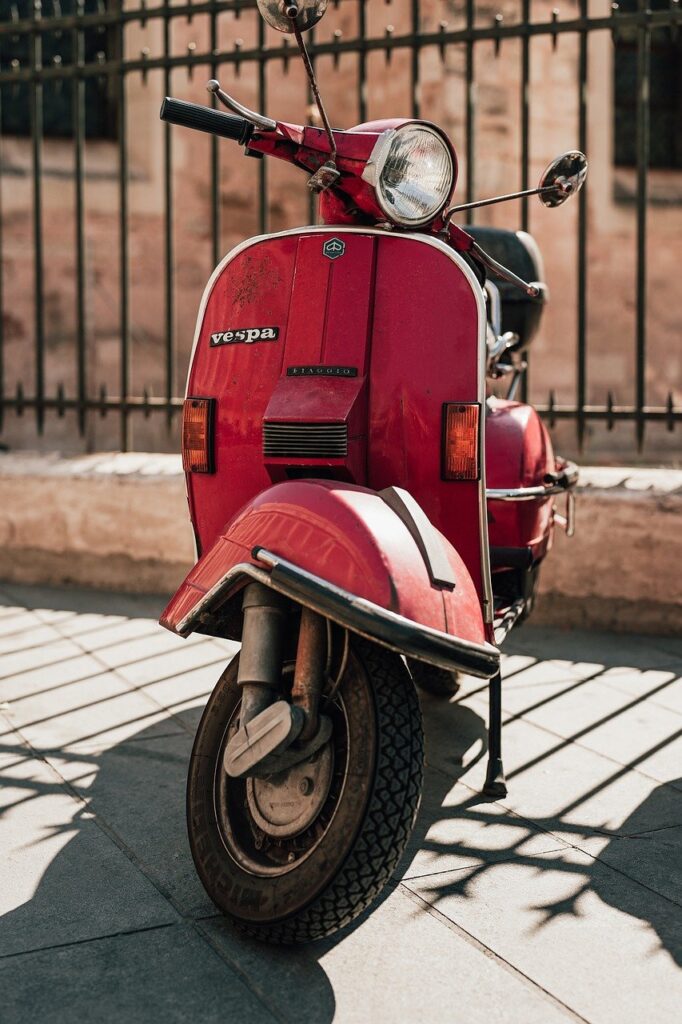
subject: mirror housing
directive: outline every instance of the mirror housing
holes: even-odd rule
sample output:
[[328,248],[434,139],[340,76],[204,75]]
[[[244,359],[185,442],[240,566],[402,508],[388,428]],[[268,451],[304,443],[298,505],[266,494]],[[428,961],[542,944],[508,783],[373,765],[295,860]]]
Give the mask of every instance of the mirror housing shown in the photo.
[[538,186],[540,202],[547,207],[556,207],[562,204],[573,195],[580,191],[587,175],[588,165],[586,156],[581,151],[569,151],[557,157],[548,165],[541,178]]
[[328,4],[328,0],[257,0],[258,9],[265,22],[277,31],[293,35],[294,26],[301,32],[307,31],[314,27],[325,14]]

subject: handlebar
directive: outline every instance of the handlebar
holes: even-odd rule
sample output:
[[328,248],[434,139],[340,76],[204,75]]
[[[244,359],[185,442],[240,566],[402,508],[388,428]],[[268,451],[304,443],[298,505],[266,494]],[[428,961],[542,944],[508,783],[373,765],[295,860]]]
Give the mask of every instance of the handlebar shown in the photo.
[[249,142],[255,130],[253,125],[244,118],[223,113],[206,106],[172,98],[167,96],[163,101],[160,113],[160,118],[167,122],[205,132],[235,141],[243,145]]

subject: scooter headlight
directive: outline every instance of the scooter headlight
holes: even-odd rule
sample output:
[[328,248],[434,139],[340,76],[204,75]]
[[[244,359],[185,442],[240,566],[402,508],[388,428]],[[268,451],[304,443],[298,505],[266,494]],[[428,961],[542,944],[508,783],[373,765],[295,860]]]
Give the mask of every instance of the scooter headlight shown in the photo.
[[446,204],[454,185],[454,165],[451,152],[444,138],[434,127],[421,123],[409,123],[399,128],[386,131],[378,139],[363,177],[374,186],[379,204],[387,219],[399,225],[415,227],[427,224],[439,214]]

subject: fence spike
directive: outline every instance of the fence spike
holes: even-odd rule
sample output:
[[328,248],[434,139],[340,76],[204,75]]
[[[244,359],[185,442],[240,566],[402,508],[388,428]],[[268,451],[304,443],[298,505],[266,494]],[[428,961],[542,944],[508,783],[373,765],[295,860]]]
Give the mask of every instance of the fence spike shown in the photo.
[[63,383],[60,382],[57,387],[57,411],[59,418],[63,418],[65,413],[65,391]]
[[[504,16],[500,11],[494,16],[495,29],[499,31],[503,26],[504,20]],[[499,34],[494,38],[494,53],[495,57],[498,57],[501,49],[502,40]]]
[[[439,43],[439,50],[441,61],[445,61],[446,55],[446,43],[444,39]],[[439,22],[439,34],[443,37],[448,29],[448,22],[444,20]]]
[[[553,28],[557,25],[559,19],[560,13],[559,9],[555,8],[552,11],[552,15],[551,19]],[[558,42],[558,33],[554,30],[552,33],[552,51],[555,52],[557,48]]]
[[150,414],[151,410],[149,403],[149,391],[146,386],[143,390],[143,414],[145,419],[149,419]]
[[614,405],[613,396],[611,391],[609,391],[607,397],[607,429],[609,432],[613,430],[614,426],[614,420],[613,413]]
[[107,396],[106,385],[102,384],[99,390],[100,414],[100,418],[105,418],[107,413],[107,405],[106,407]]
[[673,432],[675,428],[675,410],[672,392],[670,391],[667,396],[666,409],[667,416],[666,420],[666,424],[668,432]]
[[[386,38],[390,40],[392,38],[394,31],[394,27],[391,23],[385,27],[385,34]],[[391,47],[387,46],[386,48],[385,57],[386,63],[387,65],[391,63],[392,55]]]
[[555,418],[554,413],[556,401],[555,397],[555,393],[552,388],[549,393],[548,410],[549,419],[550,425],[553,428],[555,424]]
[[340,58],[340,54],[338,50],[338,45],[343,36],[342,29],[335,29],[333,34],[334,44],[336,48],[333,54],[333,65],[334,69],[338,69]]
[[22,416],[24,411],[24,391],[22,381],[18,381],[16,389],[16,410],[18,416]]
[[140,58],[143,63],[141,74],[143,84],[146,84],[148,75],[148,69],[145,65],[148,58],[150,54],[150,47],[143,47],[140,52]]
[[615,45],[618,42],[620,37],[620,28],[618,23],[617,16],[620,11],[619,3],[615,2],[610,5],[611,7],[610,16],[612,20],[613,24],[611,31],[612,40]]
[[140,24],[141,28],[146,28],[147,20],[146,14],[147,10],[147,0],[140,0],[140,13],[141,11]]

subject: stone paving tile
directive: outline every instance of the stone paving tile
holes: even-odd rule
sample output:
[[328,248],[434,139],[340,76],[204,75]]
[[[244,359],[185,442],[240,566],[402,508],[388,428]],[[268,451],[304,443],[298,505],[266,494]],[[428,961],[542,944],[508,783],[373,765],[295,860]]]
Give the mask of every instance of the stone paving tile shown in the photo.
[[0,636],[13,636],[22,631],[34,628],[41,623],[37,620],[33,613],[17,607],[6,607],[1,609],[2,615],[0,618]]
[[189,925],[112,936],[98,940],[0,960],[0,988],[2,992],[2,1020],[8,1024],[31,1024],[40,1020],[54,1024],[95,1021],[101,1024],[185,1024],[190,1021],[205,1024],[274,1024],[278,1019],[252,992],[242,978],[212,951]]
[[[640,831],[682,824],[682,793],[674,788],[658,785],[654,779],[622,767],[598,753],[567,742],[524,720],[516,720],[505,725],[503,735],[504,757],[509,793],[500,803],[507,809],[567,842],[579,846],[583,838],[598,835],[623,834],[624,825],[636,812]],[[433,765],[448,773],[457,772],[457,755],[452,750],[452,738],[460,712],[457,705],[448,705],[440,709],[424,704],[427,727],[427,757]],[[462,782],[473,794],[481,792],[485,776],[485,757],[472,762],[461,775]],[[469,709],[475,714],[479,713],[477,707]]]
[[509,858],[533,858],[536,854],[563,848],[566,843],[513,814],[499,804],[485,801],[450,777],[434,769],[427,769],[421,808],[414,831],[397,875],[403,879],[469,867]]
[[409,880],[403,883],[434,907],[593,1024],[639,1024],[643,1021],[678,1021],[682,995],[682,934],[680,930],[680,909],[577,850],[539,854],[533,865],[508,860],[480,868]]
[[[113,745],[144,728],[166,721],[167,712],[141,692],[136,692],[113,673],[103,671],[87,656],[74,660],[64,680],[55,666],[44,666],[32,673],[28,673],[11,685],[0,680],[0,700],[8,704],[4,712],[9,725],[4,727],[0,724],[0,739],[12,728],[18,729],[31,745],[39,749],[53,749],[87,743],[91,746],[96,743],[102,748]],[[35,693],[30,692],[30,685],[36,687]]]
[[40,644],[36,643],[33,647],[16,651],[10,654],[3,654],[0,666],[0,682],[5,679],[13,679],[26,672],[33,673],[42,666],[48,668],[82,655],[81,649],[69,639],[59,638],[52,641]]
[[592,631],[565,630],[547,627],[541,628],[530,626],[516,631],[505,644],[506,654],[534,655],[538,660],[557,659],[592,661],[603,664],[607,667],[623,665],[644,669],[670,666],[682,668],[682,640],[672,637],[659,637],[638,636],[631,634],[621,635]]
[[143,637],[154,638],[159,632],[158,623],[148,619],[129,619],[119,616],[106,616],[99,614],[78,615],[56,626],[61,635],[73,639],[84,653],[96,652],[98,648],[111,646]]
[[668,672],[642,673],[642,689],[635,695],[602,684],[601,678],[581,682],[560,691],[552,684],[527,690],[520,684],[521,676],[510,680],[504,698],[506,710],[563,738],[572,740],[584,747],[602,754],[623,765],[634,765],[640,771],[659,781],[680,785],[679,777],[682,770],[682,715],[648,700],[665,692],[677,676]]
[[57,642],[63,639],[63,635],[54,625],[37,623],[32,628],[8,633],[0,637],[0,657],[4,659],[9,655],[15,654],[47,644]]
[[[625,666],[608,668],[600,677],[600,683],[628,694],[632,697],[638,697],[647,691],[647,703],[675,712],[682,716],[682,664],[676,671],[640,670]],[[659,682],[666,685],[658,687]]]
[[[682,908],[682,825],[642,832],[634,832],[628,836],[605,837],[594,836],[581,839],[578,845],[580,849],[594,856],[629,878],[638,882]],[[636,828],[637,818],[636,813],[630,820],[624,823],[624,827]],[[651,800],[657,799],[657,791],[653,792]]]
[[207,663],[172,676],[145,685],[144,692],[153,700],[173,713],[174,718],[180,722],[193,733],[198,723],[197,704],[204,705],[219,679],[234,655],[234,647],[230,652],[215,645],[205,652],[201,651],[202,659],[210,658]]
[[45,757],[87,803],[90,811],[100,819],[125,847],[134,851],[136,860],[181,914],[193,917],[210,915],[216,912],[197,877],[188,847],[185,813],[185,784],[193,736],[184,730],[171,735],[155,737],[154,730],[144,730],[107,750],[88,751],[81,747],[76,750],[46,752]]
[[[207,641],[186,645],[178,638],[168,635],[174,643],[172,647],[157,650],[154,645],[149,645],[147,654],[136,660],[132,652],[125,659],[117,652],[115,660],[120,663],[110,665],[121,678],[134,685],[146,687],[150,684],[170,678],[179,678],[182,673],[230,659],[235,647],[231,647],[229,653],[213,642]],[[98,652],[98,659],[102,652]]]
[[129,619],[148,619],[157,620],[166,600],[163,596],[153,596],[59,587],[38,587],[13,583],[1,585],[13,604],[45,616],[55,613],[64,615],[69,612],[81,615],[99,614],[108,616],[119,615]]
[[343,935],[299,949],[271,949],[240,938],[230,926],[218,918],[201,924],[225,956],[251,977],[258,977],[266,961],[269,990],[278,994],[278,1010],[285,1022],[313,1021],[317,1024],[384,1022],[402,1024],[450,1024],[461,1021],[470,1024],[521,1024],[556,1024],[574,1019],[546,994],[472,944],[468,938],[426,912],[400,889],[390,891],[384,900]]
[[[85,806],[65,789],[58,776],[41,760],[27,757],[18,739],[14,751],[7,749],[0,756],[2,787],[0,791],[0,861],[3,866],[3,884],[0,888],[0,957],[62,943],[78,942],[117,931],[148,927],[178,920],[174,910],[124,853],[95,822]],[[83,766],[81,772],[83,785],[93,777],[92,766]]]

